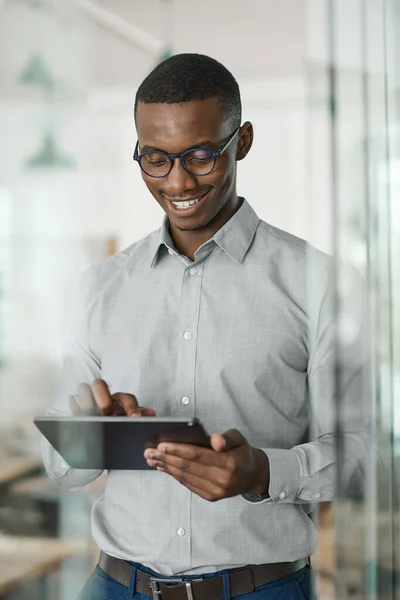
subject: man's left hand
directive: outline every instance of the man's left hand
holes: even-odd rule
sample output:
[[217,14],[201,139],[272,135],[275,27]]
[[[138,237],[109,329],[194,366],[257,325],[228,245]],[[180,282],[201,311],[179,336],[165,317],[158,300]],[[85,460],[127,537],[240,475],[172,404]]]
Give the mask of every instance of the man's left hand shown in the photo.
[[146,449],[144,455],[149,465],[169,474],[196,494],[209,501],[214,501],[246,493],[259,494],[267,493],[269,488],[269,460],[262,450],[251,446],[238,430],[232,429],[221,435],[214,433],[210,435],[211,449],[188,444],[164,442],[153,448]]

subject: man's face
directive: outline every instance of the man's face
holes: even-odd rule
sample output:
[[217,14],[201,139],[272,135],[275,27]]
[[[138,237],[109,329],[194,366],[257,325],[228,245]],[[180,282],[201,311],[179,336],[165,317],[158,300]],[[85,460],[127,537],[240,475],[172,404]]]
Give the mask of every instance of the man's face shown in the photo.
[[[142,176],[151,193],[169,217],[171,227],[185,231],[198,230],[208,226],[212,226],[212,222],[222,209],[229,210],[229,204],[236,201],[236,170],[237,136],[225,151],[217,160],[213,171],[207,175],[197,176],[188,173],[183,167],[179,159],[174,160],[173,168],[167,176],[160,178],[152,178],[142,171]],[[232,127],[222,113],[220,101],[216,98],[174,104],[154,103],[147,104],[139,102],[136,119],[140,153],[149,150],[161,150],[167,153],[178,154],[195,147],[216,150],[220,149],[233,132]],[[181,201],[199,199],[198,203],[188,209],[178,208],[172,203]]]

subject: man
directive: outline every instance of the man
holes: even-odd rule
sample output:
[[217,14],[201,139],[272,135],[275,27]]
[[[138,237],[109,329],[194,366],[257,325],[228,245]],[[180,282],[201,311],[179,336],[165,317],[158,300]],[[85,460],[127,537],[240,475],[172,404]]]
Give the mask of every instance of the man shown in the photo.
[[[332,267],[329,257],[313,249],[304,242],[261,221],[246,199],[238,196],[236,188],[237,163],[245,158],[252,147],[253,125],[241,121],[241,101],[237,82],[225,67],[205,55],[181,54],[164,61],[143,81],[136,95],[135,116],[138,138],[134,156],[148,189],[166,213],[162,228],[91,269],[83,277],[76,310],[66,348],[63,387],[49,414],[58,415],[95,409],[102,414],[150,415],[198,418],[211,434],[212,449],[169,443],[145,451],[150,471],[109,471],[106,492],[93,507],[93,535],[102,552],[100,562],[81,595],[83,600],[128,598],[168,600],[210,600],[240,596],[249,600],[315,598],[312,572],[306,560],[316,549],[317,533],[310,515],[314,503],[334,498],[336,468],[333,367],[334,333],[329,285]],[[360,334],[348,341],[347,359],[340,372],[344,421],[342,481],[355,492],[361,490],[367,439],[362,417],[364,354]],[[46,444],[43,457],[49,474],[68,488],[92,482],[101,473],[73,470]],[[308,300],[308,265],[313,264],[312,299]],[[262,184],[268,174],[260,172],[260,193],[265,194]]]

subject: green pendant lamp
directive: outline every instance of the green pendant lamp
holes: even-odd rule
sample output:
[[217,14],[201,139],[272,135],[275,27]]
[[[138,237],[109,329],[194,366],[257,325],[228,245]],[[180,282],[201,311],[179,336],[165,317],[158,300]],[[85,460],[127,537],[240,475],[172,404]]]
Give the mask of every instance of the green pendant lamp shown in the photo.
[[20,75],[19,80],[22,85],[27,85],[36,86],[42,89],[46,92],[50,92],[54,90],[56,83],[54,78],[42,55],[38,54],[34,54],[30,59],[27,65]]
[[38,153],[26,161],[26,166],[31,169],[46,169],[65,168],[67,169],[76,168],[76,164],[73,159],[61,153],[61,151],[57,148],[57,144],[52,133],[48,132],[44,137],[42,142],[42,146]]

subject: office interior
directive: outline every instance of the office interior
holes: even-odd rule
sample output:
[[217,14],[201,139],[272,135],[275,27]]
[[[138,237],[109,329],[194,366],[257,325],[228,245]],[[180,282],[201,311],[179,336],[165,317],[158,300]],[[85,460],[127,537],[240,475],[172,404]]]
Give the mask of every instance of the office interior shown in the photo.
[[[204,0],[200,3],[187,0],[0,0],[0,577],[1,600],[70,600],[77,596],[96,563],[99,551],[90,535],[90,507],[103,491],[106,475],[84,488],[67,493],[49,479],[42,466],[39,435],[32,418],[45,412],[59,383],[62,346],[72,300],[79,276],[88,267],[159,228],[163,213],[146,189],[132,157],[136,139],[133,117],[134,96],[139,83],[156,64],[177,52],[207,53],[225,64],[237,78],[242,94],[244,120],[252,121],[255,131],[254,148],[238,170],[238,188],[262,219],[301,238],[334,257],[338,354],[354,323],[342,307],[349,286],[341,261],[349,261],[362,274],[367,290],[371,359],[371,388],[372,442],[366,493],[354,499],[341,492],[339,461],[336,501],[317,505],[313,514],[320,538],[317,552],[311,559],[321,600],[393,600],[400,597],[400,272],[398,266],[400,251],[400,6],[399,0]],[[340,384],[336,393],[337,434],[340,441]]]

